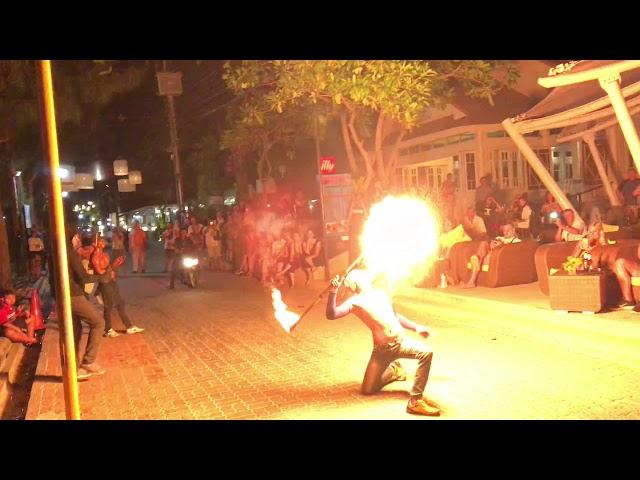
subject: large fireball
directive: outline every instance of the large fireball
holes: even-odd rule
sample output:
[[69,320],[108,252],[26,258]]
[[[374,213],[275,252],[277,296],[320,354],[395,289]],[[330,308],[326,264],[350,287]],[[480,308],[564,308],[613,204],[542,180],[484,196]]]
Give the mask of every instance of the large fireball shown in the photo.
[[413,280],[425,274],[428,267],[435,257],[438,249],[439,225],[436,216],[426,202],[417,198],[405,196],[400,197],[389,196],[372,206],[360,240],[365,265],[373,275],[384,275],[390,287],[400,282]]

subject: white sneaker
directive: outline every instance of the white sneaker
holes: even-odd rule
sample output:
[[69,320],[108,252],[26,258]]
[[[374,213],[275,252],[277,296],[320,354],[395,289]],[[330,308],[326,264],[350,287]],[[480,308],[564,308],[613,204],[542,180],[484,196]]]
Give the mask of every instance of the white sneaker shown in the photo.
[[145,329],[135,326],[131,326],[133,327],[127,328],[126,333],[129,334],[133,334],[143,332]]
[[120,336],[120,334],[113,329],[114,328],[112,328],[105,332],[103,336],[105,337],[114,338]]

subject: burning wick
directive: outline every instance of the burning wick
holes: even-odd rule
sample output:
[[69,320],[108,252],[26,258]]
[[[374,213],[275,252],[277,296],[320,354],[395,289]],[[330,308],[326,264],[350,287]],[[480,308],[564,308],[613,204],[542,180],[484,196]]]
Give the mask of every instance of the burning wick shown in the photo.
[[291,332],[292,327],[296,324],[300,317],[301,316],[291,311],[287,310],[287,305],[283,302],[280,290],[272,287],[271,297],[272,295],[272,302],[274,310],[274,314],[276,319],[287,333]]

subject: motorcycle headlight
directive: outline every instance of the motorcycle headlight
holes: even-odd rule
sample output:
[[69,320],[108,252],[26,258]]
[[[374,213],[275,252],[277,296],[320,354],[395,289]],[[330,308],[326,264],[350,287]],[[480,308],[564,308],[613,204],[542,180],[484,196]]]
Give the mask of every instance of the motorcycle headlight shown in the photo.
[[190,268],[196,266],[199,262],[199,260],[195,258],[187,257],[183,259],[183,266],[187,268]]

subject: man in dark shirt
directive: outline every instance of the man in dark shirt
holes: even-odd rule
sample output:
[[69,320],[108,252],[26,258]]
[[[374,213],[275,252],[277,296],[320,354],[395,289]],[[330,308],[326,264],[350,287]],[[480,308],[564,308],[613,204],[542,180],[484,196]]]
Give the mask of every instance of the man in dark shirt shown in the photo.
[[[69,282],[76,357],[79,358],[79,350],[82,333],[82,321],[89,326],[89,333],[85,353],[79,368],[77,378],[81,380],[87,379],[92,376],[103,374],[107,371],[97,364],[96,360],[104,328],[104,319],[94,304],[90,302],[85,293],[84,288],[85,284],[109,280],[108,275],[92,275],[87,273],[82,263],[83,258],[88,260],[92,252],[89,248],[81,248],[76,251],[70,242],[68,250]],[[83,243],[85,247],[91,242],[84,239]]]
[[395,381],[402,381],[406,379],[406,374],[399,362],[398,358],[418,359],[418,366],[406,411],[412,414],[432,416],[440,416],[440,409],[423,395],[427,383],[433,355],[432,350],[425,344],[405,336],[404,329],[412,330],[424,337],[429,337],[430,331],[427,327],[415,324],[403,316],[395,312],[388,294],[373,287],[368,271],[356,269],[348,274],[344,282],[346,287],[352,290],[355,294],[340,305],[336,307],[336,293],[340,283],[340,277],[336,276],[333,280],[327,303],[326,316],[330,319],[337,319],[353,313],[372,331],[374,347],[366,370],[361,390],[365,395],[374,393],[380,390],[386,385]]
[[637,195],[636,191],[640,185],[640,179],[638,179],[638,175],[635,168],[629,168],[627,172],[627,178],[619,184],[618,189],[622,197],[624,206],[637,206]]

